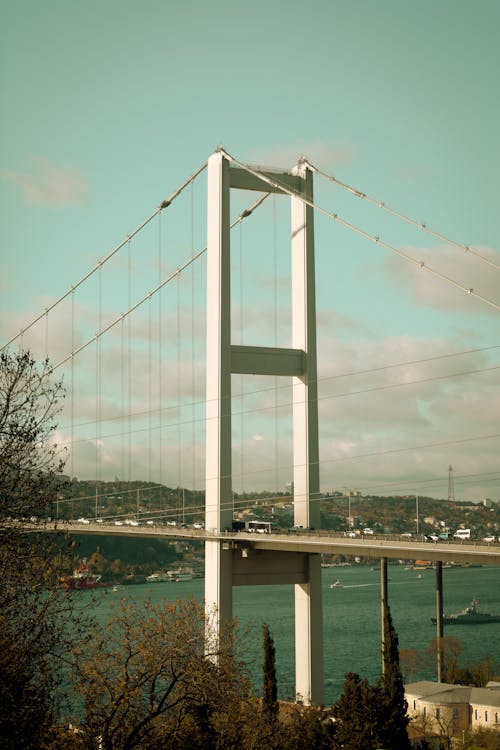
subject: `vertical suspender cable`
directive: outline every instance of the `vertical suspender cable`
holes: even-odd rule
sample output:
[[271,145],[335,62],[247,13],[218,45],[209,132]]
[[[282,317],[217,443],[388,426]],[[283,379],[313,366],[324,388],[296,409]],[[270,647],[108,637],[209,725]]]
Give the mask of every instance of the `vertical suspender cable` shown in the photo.
[[49,334],[48,327],[48,308],[46,308],[45,313],[45,357],[47,360],[49,356],[48,339]]
[[[128,321],[127,332],[128,336],[127,363],[127,375],[128,379],[127,386],[128,436],[127,467],[128,467],[127,476],[127,481],[131,482],[131,414],[132,406],[131,383],[131,316],[128,316]],[[129,238],[127,247],[128,253],[128,310],[131,308],[131,243]]]
[[125,318],[122,314],[121,325],[121,396],[122,400],[121,415],[121,478],[123,483],[125,480],[125,405],[126,401],[125,390],[125,371],[126,367],[125,344]]
[[[99,462],[99,429],[98,425],[99,401],[99,369],[98,365],[99,355],[99,338],[96,334],[95,343],[95,473],[95,477],[96,483],[95,487],[96,495],[97,497],[97,483],[99,471],[98,472]],[[97,505],[97,498],[96,503]]]
[[[191,481],[191,486],[194,494],[196,484],[196,441],[195,418],[195,396],[196,392],[195,373],[195,327],[194,323],[195,317],[195,267],[193,263],[191,270],[191,370],[192,416],[192,463],[191,470],[192,474]],[[190,191],[191,199],[191,254],[194,255],[195,251],[194,222],[194,182],[192,182]]]
[[[278,347],[277,301],[277,198],[274,194],[273,197],[274,238],[273,256],[274,268],[274,346]],[[275,413],[275,492],[278,492],[278,409],[278,378],[274,375],[274,391]]]
[[70,460],[70,466],[71,480],[74,476],[74,417],[75,397],[74,374],[74,351],[75,347],[74,345],[75,341],[74,330],[74,288],[71,294],[71,413],[70,417],[71,421],[71,438],[70,443],[71,447]]
[[[244,475],[244,377],[241,373],[240,378],[240,452],[240,492],[244,495],[244,486],[245,482]],[[244,309],[243,286],[243,223],[239,222],[239,251],[240,261],[239,265],[240,275],[239,283],[240,289],[240,345],[243,345]]]
[[151,297],[150,295],[148,305],[148,325],[149,329],[148,350],[148,405],[149,403],[148,415],[148,479],[151,484],[152,478],[152,459],[151,455],[152,447],[152,306]]
[[178,462],[177,471],[177,485],[180,490],[181,484],[181,332],[180,309],[180,272],[179,272],[176,279],[177,283],[177,415],[178,419],[177,442],[177,458]]
[[158,460],[159,472],[159,484],[161,485],[163,481],[163,379],[162,364],[163,344],[162,339],[163,335],[162,316],[162,289],[161,285],[162,277],[162,234],[161,211],[158,216],[158,284],[159,288],[158,293],[158,359],[159,383],[158,388],[159,410],[159,433],[158,448],[159,456]]
[[101,337],[102,323],[102,263],[99,267],[98,276],[99,293],[98,294],[99,313],[98,326],[98,335],[96,340],[97,348],[97,368],[98,388],[97,392],[98,406],[98,471],[98,483],[96,486],[96,514],[97,510],[98,496],[101,489],[102,471],[102,361],[101,357],[102,353],[102,341]]

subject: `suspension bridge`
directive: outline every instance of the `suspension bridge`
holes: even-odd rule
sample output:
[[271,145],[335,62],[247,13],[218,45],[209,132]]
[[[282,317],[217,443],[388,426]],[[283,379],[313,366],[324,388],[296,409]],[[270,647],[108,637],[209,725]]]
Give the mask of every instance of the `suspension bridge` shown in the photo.
[[[330,456],[331,446],[342,439],[328,434],[331,404],[356,395],[379,394],[436,380],[481,376],[499,367],[484,356],[494,354],[497,345],[463,351],[448,351],[407,362],[399,361],[344,374],[343,382],[353,382],[354,377],[406,368],[400,380],[334,390],[340,375],[318,364],[316,284],[322,273],[317,263],[314,219],[316,215],[401,260],[495,314],[500,308],[499,302],[438,265],[359,227],[339,213],[316,202],[314,180],[322,180],[380,212],[436,239],[495,273],[500,267],[492,255],[454,240],[375,199],[301,158],[291,171],[250,166],[220,148],[131,233],[2,347],[29,349],[35,357],[49,357],[55,372],[63,373],[68,395],[55,440],[68,451],[68,476],[94,479],[96,490],[85,515],[97,518],[102,514],[104,482],[144,480],[150,493],[169,485],[185,495],[204,498],[203,506],[191,504],[187,510],[204,516],[206,605],[215,606],[220,622],[232,616],[232,588],[243,576],[247,584],[279,581],[295,585],[296,661],[296,691],[307,702],[323,702],[320,544],[351,545],[350,540],[299,539],[255,538],[242,545],[241,538],[228,533],[235,515],[253,511],[252,491],[266,491],[270,500],[288,495],[297,527],[320,529],[322,473],[333,478],[342,466],[364,458],[375,465],[383,458],[406,451],[431,452],[448,445],[495,441],[499,434],[474,434],[429,440],[418,446],[386,446],[357,455],[338,449]],[[475,354],[483,355],[482,363],[437,374],[408,377],[408,368],[432,361],[458,361]],[[143,497],[137,500],[137,517],[172,517],[172,505],[154,506]],[[57,497],[57,512],[77,527],[72,497]],[[368,543],[383,560],[399,554],[400,543]],[[435,549],[440,561],[465,550]],[[124,500],[117,495],[115,511],[106,515],[119,518]],[[382,600],[387,599],[386,568],[382,565]],[[356,469],[349,468],[350,485],[359,486]],[[496,553],[487,548],[478,552],[494,562]],[[129,527],[124,533],[140,534],[148,531]],[[200,239],[200,225],[206,225],[206,235]],[[421,480],[428,489],[435,478]],[[386,495],[394,485],[383,484]],[[178,529],[170,534],[189,534]]]

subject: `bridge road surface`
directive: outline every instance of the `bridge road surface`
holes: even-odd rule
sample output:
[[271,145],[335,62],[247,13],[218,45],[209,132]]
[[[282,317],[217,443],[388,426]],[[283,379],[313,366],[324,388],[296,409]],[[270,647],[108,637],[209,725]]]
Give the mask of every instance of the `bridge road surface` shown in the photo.
[[346,555],[364,557],[412,560],[422,559],[434,562],[438,561],[452,563],[494,565],[500,565],[500,543],[490,543],[472,540],[443,540],[432,542],[416,539],[403,539],[398,535],[360,535],[353,538],[344,536],[343,532],[320,530],[312,531],[283,531],[264,534],[241,531],[218,532],[209,530],[158,525],[152,526],[146,525],[132,526],[128,524],[118,525],[112,522],[94,523],[84,523],[73,521],[21,524],[27,531],[62,532],[74,534],[88,534],[150,539],[155,538],[201,541],[217,539],[236,548],[252,548],[256,550],[271,550],[287,552]]

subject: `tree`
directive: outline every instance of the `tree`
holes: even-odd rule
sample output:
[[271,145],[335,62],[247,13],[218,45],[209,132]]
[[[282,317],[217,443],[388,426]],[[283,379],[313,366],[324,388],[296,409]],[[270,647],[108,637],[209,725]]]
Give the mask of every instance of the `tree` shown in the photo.
[[29,533],[15,521],[31,515],[41,516],[47,512],[64,465],[64,455],[51,440],[56,426],[55,419],[63,393],[62,384],[54,381],[48,361],[38,367],[28,353],[10,354],[3,351],[0,355],[0,692],[3,709],[0,713],[0,744],[5,748],[44,748],[57,712],[56,687],[63,678],[58,659],[67,651],[68,632],[72,629],[65,626],[64,619],[72,614],[67,601],[57,589],[56,560],[64,556],[65,543],[45,534]]
[[[453,636],[445,636],[439,640],[439,645],[442,655],[442,673],[443,681],[452,684],[460,684],[463,676],[460,661],[463,650],[463,644],[461,640]],[[436,663],[438,645],[438,639],[434,638],[429,644],[425,651],[425,655],[430,667],[433,667]]]
[[380,683],[380,732],[379,737],[381,746],[390,750],[410,750],[410,744],[407,732],[409,720],[407,713],[408,704],[405,698],[404,684],[399,661],[398,638],[393,625],[391,613],[388,604],[384,601],[384,614],[383,673]]
[[345,750],[374,750],[379,747],[384,747],[379,741],[379,714],[380,692],[379,687],[371,687],[366,679],[362,679],[357,673],[346,673],[343,692],[339,699],[332,708],[332,713],[336,721],[338,744]]
[[331,711],[337,722],[337,738],[340,746],[348,750],[374,750],[381,747],[391,750],[410,750],[410,744],[407,733],[408,717],[402,676],[399,663],[398,639],[392,621],[390,610],[386,602],[384,609],[384,641],[383,660],[384,668],[382,677],[375,686],[371,687],[366,679],[362,679],[355,673],[346,674],[343,693]]
[[278,717],[279,710],[279,706],[277,698],[277,685],[275,655],[275,646],[269,630],[269,626],[264,623],[263,630],[264,653],[263,674],[263,686],[262,705],[263,713],[270,725],[274,725]]
[[85,702],[83,720],[84,742],[89,746],[98,739],[103,750],[127,750],[137,747],[186,748],[190,749],[238,747],[242,726],[237,720],[242,710],[242,703],[249,698],[249,681],[242,663],[236,657],[235,626],[227,629],[218,640],[218,653],[205,654],[205,634],[214,624],[196,600],[185,600],[170,604],[165,601],[154,606],[150,601],[140,610],[134,602],[122,603],[120,609],[110,621],[105,631],[96,626],[89,639],[75,654],[74,665],[75,683]]
[[62,382],[53,379],[53,373],[47,360],[39,367],[28,352],[13,354],[4,351],[0,355],[0,518],[18,518],[39,515],[51,507],[66,460],[66,452],[52,440],[57,426],[56,417],[60,410],[64,394]]
[[414,682],[421,667],[421,657],[417,649],[411,648],[407,648],[405,649],[401,649],[399,653],[400,657],[400,664],[404,680],[404,682],[409,683]]
[[[306,748],[314,748],[314,750],[341,750],[341,746],[336,742],[336,726],[332,720],[330,711],[314,706],[291,705],[281,712],[275,747],[281,750],[302,750]],[[266,744],[259,747],[268,747]]]

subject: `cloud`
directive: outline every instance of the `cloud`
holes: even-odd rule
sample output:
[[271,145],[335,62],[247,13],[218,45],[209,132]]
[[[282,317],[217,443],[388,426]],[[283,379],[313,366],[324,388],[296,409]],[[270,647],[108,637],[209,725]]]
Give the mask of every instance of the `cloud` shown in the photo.
[[[476,256],[449,245],[437,245],[433,247],[421,247],[409,246],[402,248],[406,254],[425,264],[422,268],[403,262],[392,254],[385,259],[385,270],[399,288],[407,289],[417,304],[450,310],[462,310],[467,303],[468,310],[485,311],[494,309],[485,303],[468,296],[463,290],[454,285],[452,281],[495,303],[500,303],[497,278],[490,265]],[[477,251],[487,259],[498,264],[500,260],[498,252],[490,248],[484,247]],[[433,269],[447,278],[440,278],[425,268]]]
[[85,205],[87,197],[87,186],[85,178],[77,169],[71,166],[56,164],[45,158],[32,159],[32,166],[30,172],[22,172],[11,170],[4,170],[0,173],[2,177],[19,188],[27,201],[32,204],[53,207],[68,205]]
[[[498,478],[490,473],[498,466],[498,433],[496,416],[499,412],[498,370],[488,370],[499,362],[496,348],[455,356],[442,356],[471,346],[429,334],[426,338],[401,335],[375,337],[340,314],[322,309],[318,315],[318,348],[320,471],[322,488],[349,488],[375,494],[418,493],[446,497],[448,464],[454,466],[456,495],[460,499],[498,498]],[[121,475],[179,484],[203,486],[205,439],[205,372],[204,341],[205,317],[198,308],[187,310],[187,325],[178,326],[176,309],[164,310],[161,347],[155,317],[150,327],[149,310],[136,311],[129,345],[128,323],[118,325],[103,337],[97,374],[97,348],[95,342],[75,357],[73,373],[70,360],[63,370],[68,395],[59,423],[66,441],[76,440],[70,459],[77,477],[94,477],[98,458],[103,479]],[[235,490],[283,488],[293,475],[291,403],[293,396],[289,380],[249,376],[233,377],[233,474]],[[22,336],[37,358],[43,358],[48,347],[52,361],[58,361],[92,336],[99,326],[99,311],[89,302],[67,299],[64,303]],[[265,326],[272,318],[272,309],[257,305],[244,312],[256,343],[263,344]],[[19,330],[23,322],[16,313],[1,322],[10,330]],[[195,315],[196,354],[182,338],[191,335],[191,314]],[[102,314],[104,325],[117,314],[105,304]],[[100,427],[95,422],[98,411],[104,419]],[[181,332],[180,362],[177,336]]]

